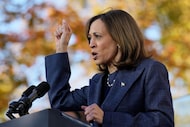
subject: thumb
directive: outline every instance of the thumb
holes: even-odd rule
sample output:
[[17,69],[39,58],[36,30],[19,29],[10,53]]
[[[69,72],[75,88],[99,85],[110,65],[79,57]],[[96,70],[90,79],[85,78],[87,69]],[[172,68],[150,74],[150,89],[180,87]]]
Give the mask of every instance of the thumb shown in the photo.
[[81,109],[82,109],[84,110],[88,107],[83,105],[82,104]]

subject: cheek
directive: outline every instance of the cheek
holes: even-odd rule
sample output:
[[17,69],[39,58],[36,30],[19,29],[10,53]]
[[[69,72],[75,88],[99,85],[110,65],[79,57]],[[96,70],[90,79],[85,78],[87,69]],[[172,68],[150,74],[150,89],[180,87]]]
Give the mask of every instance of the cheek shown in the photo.
[[113,40],[108,40],[106,41],[101,43],[101,46],[100,44],[101,49],[103,49],[107,51],[111,51],[109,52],[114,51],[115,51],[117,47],[117,46],[114,41],[113,43]]
[[102,59],[106,60],[107,61],[111,61],[109,60],[115,59],[115,57],[117,53],[117,46],[115,42],[111,39],[107,39],[105,40],[100,42],[98,46],[99,48],[100,53],[101,51],[101,55]]
[[103,51],[103,53],[104,59],[111,60],[115,59],[115,58],[117,54],[117,49],[114,45],[113,47],[111,46],[106,46],[106,47]]

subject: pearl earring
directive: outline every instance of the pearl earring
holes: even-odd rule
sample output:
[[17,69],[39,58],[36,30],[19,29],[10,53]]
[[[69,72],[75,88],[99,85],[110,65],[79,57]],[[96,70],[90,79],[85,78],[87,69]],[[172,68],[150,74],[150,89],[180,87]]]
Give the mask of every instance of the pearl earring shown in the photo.
[[120,45],[118,44],[117,45],[117,46],[120,50]]

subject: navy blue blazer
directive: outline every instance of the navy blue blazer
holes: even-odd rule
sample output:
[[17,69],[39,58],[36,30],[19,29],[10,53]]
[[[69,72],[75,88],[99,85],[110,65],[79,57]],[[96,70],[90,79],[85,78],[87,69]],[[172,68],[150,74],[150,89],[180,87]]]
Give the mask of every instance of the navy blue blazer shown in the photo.
[[[48,93],[50,101],[52,108],[59,109],[63,111],[72,111],[81,110],[81,105],[89,105],[95,103],[99,105],[102,109],[104,111],[104,115],[102,127],[174,127],[174,114],[169,82],[168,77],[168,73],[164,65],[157,61],[151,59],[147,59],[141,62],[138,67],[130,70],[122,70],[118,71],[117,77],[114,86],[112,86],[105,100],[101,104],[101,93],[103,73],[95,74],[89,82],[89,86],[82,87],[81,89],[77,89],[73,91],[70,91],[69,79],[71,74],[69,61],[67,53],[60,53],[46,56],[45,60],[46,70],[46,75],[47,81],[50,85],[50,89]],[[95,122],[94,126],[98,126]]]

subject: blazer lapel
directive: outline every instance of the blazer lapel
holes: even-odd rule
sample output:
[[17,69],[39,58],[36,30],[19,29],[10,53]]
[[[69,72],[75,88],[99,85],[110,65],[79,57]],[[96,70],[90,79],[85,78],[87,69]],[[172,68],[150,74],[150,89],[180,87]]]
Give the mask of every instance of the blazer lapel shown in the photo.
[[89,92],[88,105],[95,103],[99,105],[100,105],[101,94],[102,82],[103,74],[101,74],[96,77],[98,78],[92,79],[90,81],[90,88]]
[[117,106],[121,100],[127,92],[129,89],[141,74],[143,71],[143,69],[139,69],[141,70],[132,71],[128,71],[126,70],[120,71],[118,72],[116,80],[114,85],[110,90],[101,107],[102,109],[110,111],[114,111],[114,110]]

